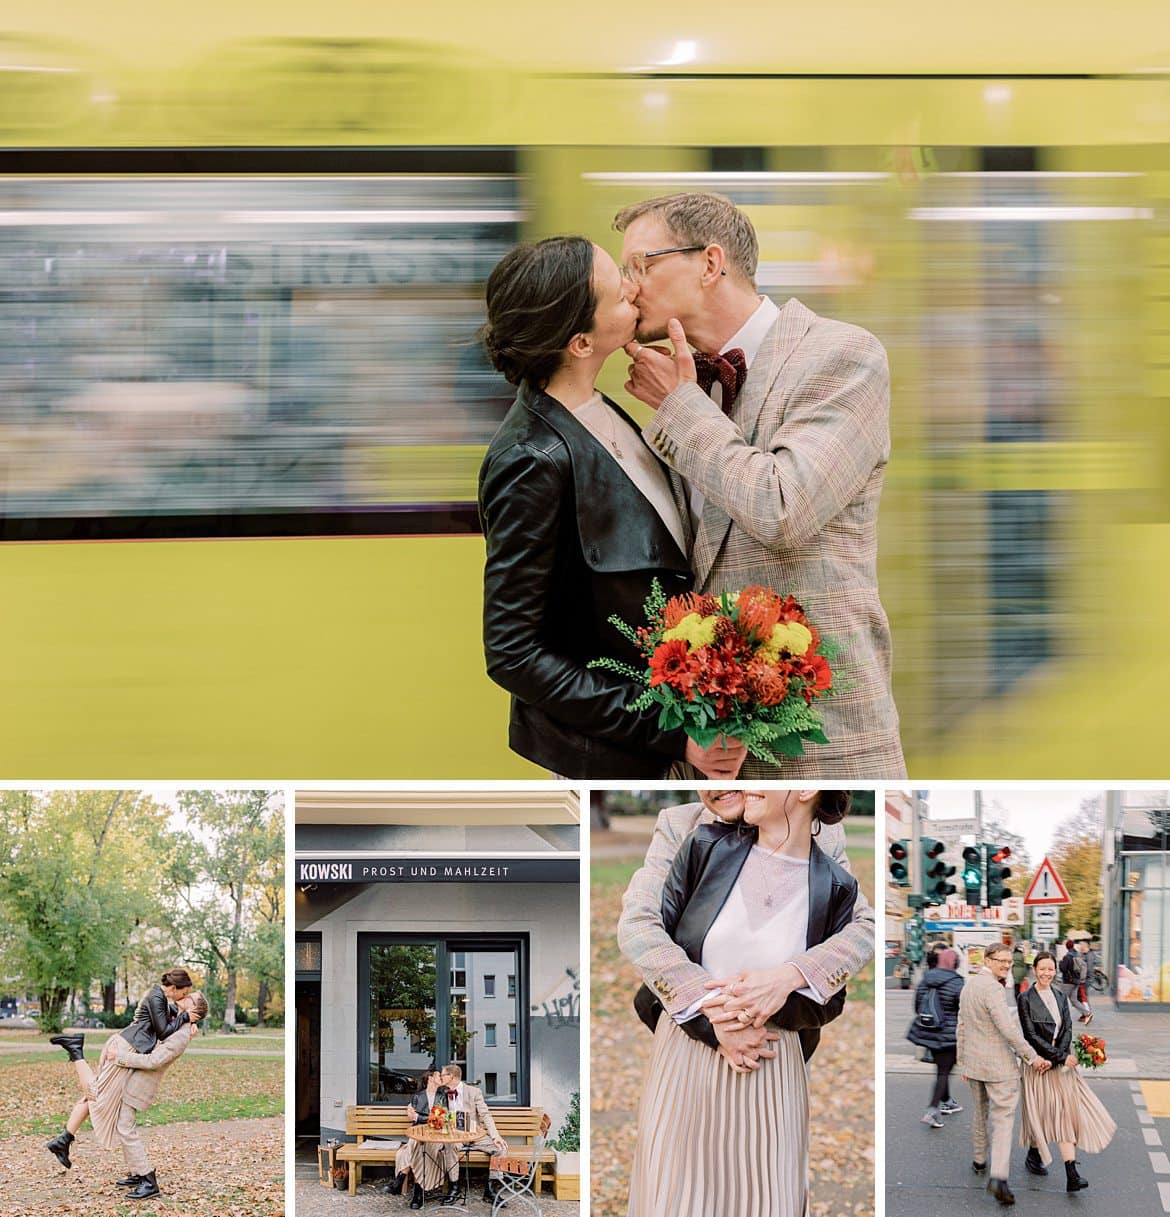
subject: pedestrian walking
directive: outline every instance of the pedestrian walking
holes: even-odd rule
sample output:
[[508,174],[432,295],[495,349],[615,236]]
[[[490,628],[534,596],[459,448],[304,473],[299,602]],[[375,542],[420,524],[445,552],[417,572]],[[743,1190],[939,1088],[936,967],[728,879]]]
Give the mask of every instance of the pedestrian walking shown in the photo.
[[927,970],[915,992],[914,1003],[915,1015],[906,1034],[911,1042],[930,1051],[936,1068],[936,1072],[928,1104],[921,1121],[935,1129],[945,1127],[941,1116],[958,1113],[963,1109],[950,1095],[949,1078],[956,1062],[958,1013],[964,981],[954,969],[955,953],[947,949],[949,966],[942,966],[938,952],[932,951],[926,955]]
[[1087,977],[1085,958],[1076,948],[1072,940],[1068,939],[1065,943],[1065,952],[1059,962],[1059,968],[1061,980],[1061,990],[1069,1002],[1080,1014],[1078,1021],[1086,1024],[1092,1020],[1092,1011],[1081,998],[1082,987]]
[[1035,962],[1036,984],[1017,999],[1021,1029],[1030,1046],[1053,1067],[1041,1076],[1028,1069],[1023,1070],[1020,1144],[1029,1148],[1024,1162],[1028,1172],[1045,1177],[1051,1158],[1049,1143],[1057,1141],[1066,1170],[1066,1190],[1072,1194],[1089,1186],[1077,1170],[1076,1153],[1078,1146],[1093,1154],[1106,1148],[1116,1131],[1116,1124],[1085,1082],[1072,1049],[1072,1015],[1067,999],[1051,985],[1056,973],[1055,959],[1047,953],[1040,953]]
[[973,1127],[973,1171],[982,1174],[990,1166],[988,1190],[1000,1205],[1012,1205],[1016,1201],[1009,1185],[1012,1128],[1020,1094],[1020,1078],[1016,1057],[1038,1072],[1045,1072],[1052,1066],[1026,1041],[1012,1012],[1008,1008],[1003,987],[1011,966],[1011,952],[1005,943],[993,943],[984,952],[984,966],[967,981],[961,995],[957,1035],[958,1053],[957,1066],[971,1087],[974,1104]]
[[1013,950],[1011,970],[1015,996],[1018,998],[1028,974],[1029,968],[1022,945],[1017,943]]

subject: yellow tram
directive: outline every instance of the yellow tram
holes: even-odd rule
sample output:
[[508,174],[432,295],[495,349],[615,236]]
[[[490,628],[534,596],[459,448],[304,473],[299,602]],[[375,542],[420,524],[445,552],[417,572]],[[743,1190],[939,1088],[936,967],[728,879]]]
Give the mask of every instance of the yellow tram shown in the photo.
[[[760,290],[871,328],[891,353],[894,445],[881,516],[881,591],[895,634],[895,687],[911,774],[940,777],[1161,777],[1161,690],[1170,680],[1170,66],[1149,61],[1158,6],[1135,6],[1102,32],[1089,11],[995,4],[966,19],[912,4],[742,14],[751,36],[683,7],[638,25],[615,3],[564,17],[528,1],[501,12],[462,1],[404,13],[346,1],[328,7],[210,4],[169,25],[126,8],[12,6],[0,39],[0,619],[6,644],[0,724],[4,777],[500,778],[541,775],[506,749],[506,698],[484,676],[479,634],[481,547],[474,507],[478,460],[511,397],[473,344],[487,272],[515,240],[562,231],[583,231],[617,252],[611,217],[627,201],[687,186],[720,190],[749,211],[761,235]],[[613,363],[605,389],[620,399],[625,367]]]

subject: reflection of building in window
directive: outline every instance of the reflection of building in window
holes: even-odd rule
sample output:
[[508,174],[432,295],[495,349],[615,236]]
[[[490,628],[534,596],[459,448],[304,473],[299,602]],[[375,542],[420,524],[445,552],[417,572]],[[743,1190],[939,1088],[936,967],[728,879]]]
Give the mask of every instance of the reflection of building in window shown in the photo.
[[513,1046],[517,1043],[516,1035],[516,1024],[512,1022],[509,1026],[509,1044]]
[[495,1097],[497,1093],[497,1074],[493,1072],[489,1072],[484,1075],[485,1079],[484,1090],[485,1096],[491,1097]]
[[495,996],[495,974],[487,974],[483,977],[484,983],[484,996],[488,998]]
[[1106,833],[1107,845],[1115,847],[1117,864],[1107,867],[1112,889],[1107,893],[1103,932],[1108,963],[1110,945],[1114,951],[1117,1002],[1170,1006],[1170,791],[1127,791],[1109,793],[1111,831]]
[[497,1024],[493,1023],[487,1023],[485,1026],[485,1046],[490,1047],[496,1047]]
[[514,999],[516,995],[515,978],[515,974],[509,974],[507,981],[507,994],[508,998]]

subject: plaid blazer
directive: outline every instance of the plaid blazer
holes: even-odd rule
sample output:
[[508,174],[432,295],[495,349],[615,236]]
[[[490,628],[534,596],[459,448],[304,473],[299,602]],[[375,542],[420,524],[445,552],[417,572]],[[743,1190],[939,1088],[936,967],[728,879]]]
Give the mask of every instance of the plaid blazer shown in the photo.
[[169,1037],[160,1041],[150,1053],[135,1053],[124,1039],[117,1045],[116,1060],[118,1065],[131,1070],[123,1092],[122,1101],[138,1111],[145,1111],[152,1106],[164,1074],[188,1047],[193,1037],[186,1024]]
[[987,1082],[1018,1080],[1017,1056],[1029,1063],[1037,1056],[1022,1034],[1014,1006],[1009,1007],[1007,992],[992,972],[984,967],[966,981],[960,999],[958,1024],[956,1069],[964,1077]]
[[878,595],[876,564],[878,507],[889,450],[889,376],[885,351],[874,336],[855,326],[819,317],[795,299],[787,301],[764,341],[728,418],[695,383],[684,383],[667,396],[642,434],[670,467],[701,491],[706,502],[690,556],[697,590],[716,593],[757,583],[797,597],[822,634],[839,643],[836,677],[848,690],[823,703],[829,745],[805,745],[805,755],[776,768],[748,757],[740,778],[903,778],[906,774],[891,686],[892,648],[888,623]]
[[[675,856],[684,839],[700,823],[711,823],[717,818],[699,802],[665,809],[661,812],[642,868],[634,874],[625,893],[617,934],[619,947],[672,1017],[686,1010],[707,992],[705,986],[713,977],[675,944],[664,929],[662,915],[663,888]],[[821,996],[827,998],[843,987],[849,977],[865,965],[874,955],[875,914],[859,888],[852,923],[840,933],[801,954],[792,961]],[[849,871],[844,848],[844,830],[838,825],[824,825],[817,838],[818,845],[830,859]]]

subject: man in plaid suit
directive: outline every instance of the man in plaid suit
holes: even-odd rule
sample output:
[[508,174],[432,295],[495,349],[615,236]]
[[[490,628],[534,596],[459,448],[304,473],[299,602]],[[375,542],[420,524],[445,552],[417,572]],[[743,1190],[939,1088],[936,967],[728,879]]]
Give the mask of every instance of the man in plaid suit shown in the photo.
[[974,1168],[980,1174],[987,1167],[990,1128],[990,1173],[988,1190],[1002,1206],[1015,1203],[1007,1181],[1010,1165],[1012,1127],[1019,1101],[1020,1085],[1017,1056],[1042,1073],[1051,1065],[1036,1054],[1024,1037],[1014,1009],[1009,1009],[1005,992],[1006,978],[1011,969],[1011,949],[1003,943],[992,943],[984,953],[985,966],[967,981],[961,993],[958,1023],[956,1068],[972,1088],[974,1103],[973,1124]]
[[[841,646],[835,670],[841,693],[823,703],[828,745],[805,744],[805,756],[785,762],[781,770],[748,756],[741,778],[902,778],[906,774],[891,686],[892,653],[889,627],[877,593],[877,512],[889,450],[889,377],[885,351],[873,335],[855,326],[819,317],[794,298],[780,307],[755,291],[758,245],[752,223],[728,200],[713,194],[678,194],[640,203],[617,214],[614,227],[623,232],[622,272],[637,285],[638,339],[625,348],[633,360],[626,389],[656,412],[642,434],[668,466],[685,480],[695,533],[691,559],[697,591],[717,593],[757,583],[797,597],[821,633]],[[643,345],[670,336],[675,351]],[[705,352],[697,369],[688,342]],[[699,374],[711,379],[711,397],[700,385]]]
[[[643,865],[632,878],[624,896],[617,934],[619,947],[672,1018],[685,1018],[713,995],[707,986],[713,977],[669,937],[662,922],[663,886],[682,841],[700,824],[720,819],[731,822],[742,818],[747,791],[700,791],[701,803],[665,808],[660,814]],[[848,979],[874,957],[875,913],[859,889],[852,922],[843,932],[808,950],[772,975],[765,997],[727,993],[721,1003],[725,1010],[747,1009],[757,1025],[714,1025],[721,1044],[731,1057],[751,1068],[767,1048],[768,1033],[764,1030],[765,1016],[781,1008],[790,993],[808,988],[823,1002],[843,987]],[[816,843],[829,858],[848,870],[843,827],[825,824],[821,826]]]

